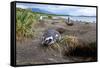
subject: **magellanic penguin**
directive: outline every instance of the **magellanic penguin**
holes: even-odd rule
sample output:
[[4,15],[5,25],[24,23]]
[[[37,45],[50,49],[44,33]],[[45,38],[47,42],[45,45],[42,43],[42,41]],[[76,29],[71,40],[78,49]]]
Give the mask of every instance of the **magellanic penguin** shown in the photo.
[[59,32],[53,29],[49,29],[47,30],[43,33],[42,40],[42,45],[44,45],[48,46],[53,44],[61,39],[61,36]]

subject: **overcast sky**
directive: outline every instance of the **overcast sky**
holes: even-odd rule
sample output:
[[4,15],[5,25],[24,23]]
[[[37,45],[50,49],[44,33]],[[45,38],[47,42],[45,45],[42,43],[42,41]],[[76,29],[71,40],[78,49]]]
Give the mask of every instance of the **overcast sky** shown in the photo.
[[96,8],[94,7],[82,7],[74,6],[70,6],[56,5],[49,5],[41,4],[37,4],[23,3],[18,3],[17,2],[16,7],[24,8],[22,9],[31,8],[37,8],[51,12],[57,14],[70,15],[76,16],[79,15],[92,16],[96,16]]

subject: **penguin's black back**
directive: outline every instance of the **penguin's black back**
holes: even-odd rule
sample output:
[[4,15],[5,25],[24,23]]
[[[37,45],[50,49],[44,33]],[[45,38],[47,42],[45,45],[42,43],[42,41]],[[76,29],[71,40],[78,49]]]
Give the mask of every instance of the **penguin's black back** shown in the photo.
[[46,30],[43,36],[46,38],[52,36],[55,40],[56,38],[56,33],[59,37],[60,35],[61,34],[57,31],[53,29],[49,29],[47,30]]

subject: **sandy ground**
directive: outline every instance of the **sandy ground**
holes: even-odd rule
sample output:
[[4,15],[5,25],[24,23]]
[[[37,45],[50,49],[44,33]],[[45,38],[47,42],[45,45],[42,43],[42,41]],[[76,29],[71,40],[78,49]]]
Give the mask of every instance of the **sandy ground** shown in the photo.
[[35,28],[39,27],[38,28],[38,29],[35,30],[39,33],[35,34],[37,35],[36,37],[32,39],[28,39],[21,42],[19,41],[17,41],[16,48],[17,52],[16,50],[17,54],[16,55],[17,65],[23,65],[34,64],[38,64],[53,63],[58,63],[69,62],[73,62],[88,61],[92,61],[91,58],[92,57],[84,57],[76,56],[78,57],[72,56],[64,56],[59,53],[60,52],[54,51],[53,51],[50,49],[42,47],[40,43],[40,38],[44,30],[48,28],[59,29],[59,28],[62,29],[66,30],[62,33],[62,37],[64,35],[72,35],[76,36],[84,43],[95,42],[96,40],[96,24],[94,23],[84,24],[86,23],[76,23],[72,26],[65,25],[67,24],[65,23],[53,23],[52,25],[52,23],[48,21],[49,22],[45,22],[44,24],[39,23]]

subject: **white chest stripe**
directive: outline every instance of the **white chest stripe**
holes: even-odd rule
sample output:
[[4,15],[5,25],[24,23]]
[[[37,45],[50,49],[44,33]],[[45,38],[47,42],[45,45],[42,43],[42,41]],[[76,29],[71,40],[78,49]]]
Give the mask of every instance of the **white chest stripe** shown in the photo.
[[51,36],[47,38],[46,37],[45,41],[51,39],[53,39],[53,37]]

